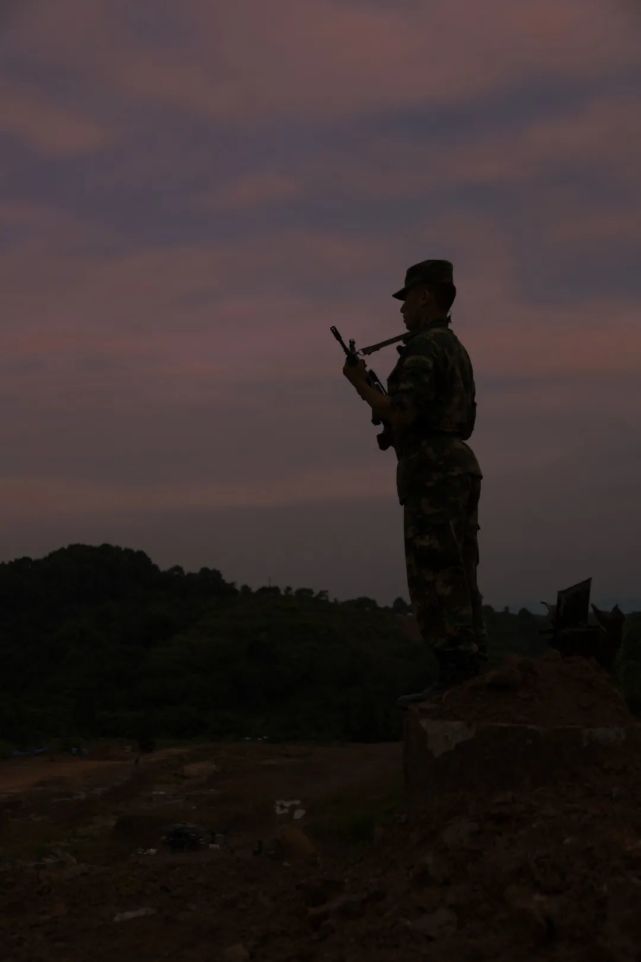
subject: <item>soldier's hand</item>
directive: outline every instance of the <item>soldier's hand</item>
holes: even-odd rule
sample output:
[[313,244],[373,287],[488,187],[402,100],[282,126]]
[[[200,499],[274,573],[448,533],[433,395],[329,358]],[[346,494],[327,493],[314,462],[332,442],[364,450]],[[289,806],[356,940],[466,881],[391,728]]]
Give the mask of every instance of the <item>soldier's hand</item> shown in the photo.
[[355,386],[366,383],[367,371],[365,363],[362,359],[358,358],[357,364],[353,364],[353,365],[346,361],[343,368],[343,375]]

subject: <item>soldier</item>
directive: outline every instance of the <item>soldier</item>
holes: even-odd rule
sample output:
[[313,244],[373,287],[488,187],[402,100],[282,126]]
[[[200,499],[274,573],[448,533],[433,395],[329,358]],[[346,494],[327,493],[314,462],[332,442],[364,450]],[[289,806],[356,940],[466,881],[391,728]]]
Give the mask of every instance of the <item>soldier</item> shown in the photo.
[[479,590],[477,586],[478,546],[478,511],[482,474],[476,457],[465,441],[471,436],[475,422],[476,407],[473,369],[467,352],[450,327],[450,309],[456,295],[451,262],[444,260],[426,260],[407,269],[403,288],[392,295],[403,302],[401,311],[408,332],[398,350],[400,357],[388,379],[387,397],[367,384],[365,363],[345,364],[342,372],[385,425],[397,454],[397,490],[400,504],[404,506],[404,533],[408,586],[415,615],[423,638],[435,654],[439,670],[437,682],[426,689],[398,698],[400,708],[443,693],[455,684],[479,673],[487,656]]

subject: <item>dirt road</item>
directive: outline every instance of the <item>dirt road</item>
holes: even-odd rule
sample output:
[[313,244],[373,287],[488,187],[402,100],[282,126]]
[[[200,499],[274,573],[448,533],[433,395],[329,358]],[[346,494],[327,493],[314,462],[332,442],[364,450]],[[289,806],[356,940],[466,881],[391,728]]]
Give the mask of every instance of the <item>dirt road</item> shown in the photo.
[[[25,791],[35,786],[51,787],[58,782],[76,782],[81,783],[94,775],[99,774],[99,780],[109,782],[118,770],[123,770],[131,766],[137,756],[130,751],[113,747],[108,752],[108,757],[95,758],[79,757],[71,757],[67,754],[51,754],[5,760],[0,762],[0,796]],[[184,753],[184,749],[165,749],[155,755],[156,761]]]

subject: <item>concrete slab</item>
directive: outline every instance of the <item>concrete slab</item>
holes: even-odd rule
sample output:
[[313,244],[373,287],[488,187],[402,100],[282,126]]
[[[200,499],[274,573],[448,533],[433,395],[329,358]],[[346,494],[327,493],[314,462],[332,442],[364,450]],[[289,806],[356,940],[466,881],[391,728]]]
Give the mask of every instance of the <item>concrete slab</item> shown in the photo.
[[641,766],[641,724],[588,728],[577,725],[549,726],[502,723],[475,723],[434,718],[429,709],[416,705],[406,712],[404,726],[404,773],[408,802],[417,804],[437,793],[469,791],[473,794],[531,788],[551,783],[559,779],[580,778],[588,766],[607,764],[612,755],[624,752],[631,764]]

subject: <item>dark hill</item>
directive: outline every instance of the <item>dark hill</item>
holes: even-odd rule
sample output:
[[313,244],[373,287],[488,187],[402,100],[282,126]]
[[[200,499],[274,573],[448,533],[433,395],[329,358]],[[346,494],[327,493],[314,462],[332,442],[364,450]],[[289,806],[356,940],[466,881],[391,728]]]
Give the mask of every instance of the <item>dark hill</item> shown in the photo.
[[[255,590],[227,582],[217,569],[203,568],[192,574],[177,566],[163,571],[143,552],[109,545],[92,546],[74,544],[39,559],[23,558],[0,565],[0,738],[6,745],[24,745],[55,739],[128,738],[253,737],[381,741],[401,736],[401,716],[394,704],[398,694],[426,684],[434,665],[422,642],[408,631],[408,606],[400,597],[388,608],[365,596],[342,602],[329,600],[328,592],[267,586]],[[546,648],[540,632],[544,619],[523,609],[517,615],[484,606],[490,655],[495,662],[508,652],[537,656]]]

